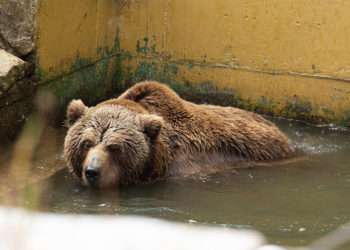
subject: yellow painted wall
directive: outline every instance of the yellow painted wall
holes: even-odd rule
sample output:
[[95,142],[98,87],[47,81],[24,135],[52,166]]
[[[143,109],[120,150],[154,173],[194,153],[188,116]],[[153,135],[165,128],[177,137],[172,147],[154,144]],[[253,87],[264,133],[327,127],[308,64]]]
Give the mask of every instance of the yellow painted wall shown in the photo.
[[41,70],[50,76],[57,76],[70,71],[77,58],[87,59],[93,63],[102,58],[98,50],[106,48],[112,49],[114,45],[117,30],[118,14],[119,5],[118,1],[104,0],[39,0],[38,14],[37,19],[37,50],[38,64]]
[[[137,71],[140,62],[145,61],[163,63],[170,63],[178,68],[174,81],[180,84],[187,82],[194,85],[209,82],[220,89],[230,89],[244,102],[259,106],[262,100],[268,100],[270,111],[275,114],[300,118],[298,111],[304,112],[302,118],[319,121],[345,123],[350,119],[350,52],[350,3],[345,0],[273,0],[259,1],[225,0],[75,0],[40,0],[38,50],[40,66],[45,71],[60,73],[69,70],[77,55],[98,60],[97,48],[105,46],[112,47],[118,30],[121,51],[131,54],[131,60],[124,61],[124,66]],[[143,45],[146,37],[148,52],[141,53],[136,44]]]
[[118,88],[113,82],[116,77],[117,66],[117,56],[119,48],[117,37],[119,17],[120,1],[108,0],[38,0],[37,25],[36,44],[37,42],[36,69],[39,80],[39,84],[53,92],[57,97],[59,107],[63,109],[72,98],[82,98],[87,102],[92,104],[105,98]]
[[221,0],[212,1],[206,0],[174,0],[170,1],[158,0],[148,0],[146,1],[134,1],[129,8],[125,8],[120,17],[121,38],[124,47],[130,51],[134,50],[136,41],[144,36],[151,37],[155,35],[159,51],[169,53],[176,59],[190,59],[202,62],[205,56],[207,63],[220,64],[250,71],[273,72],[296,75],[320,76],[344,79],[350,79],[349,51],[350,47],[350,3],[345,0],[326,1],[322,0],[269,0],[265,1]]

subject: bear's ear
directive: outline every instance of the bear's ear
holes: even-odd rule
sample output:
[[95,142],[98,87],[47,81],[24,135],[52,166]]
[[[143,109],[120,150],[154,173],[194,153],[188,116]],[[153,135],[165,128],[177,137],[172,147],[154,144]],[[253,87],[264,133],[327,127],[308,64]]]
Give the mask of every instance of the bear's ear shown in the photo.
[[155,139],[159,134],[164,122],[162,118],[160,116],[156,115],[142,115],[141,118],[142,125],[144,129],[144,133],[150,137],[151,139]]
[[81,101],[83,100],[72,100],[68,106],[66,116],[67,116],[67,120],[66,122],[68,126],[69,127],[73,125],[76,121],[86,113],[86,110],[89,108]]

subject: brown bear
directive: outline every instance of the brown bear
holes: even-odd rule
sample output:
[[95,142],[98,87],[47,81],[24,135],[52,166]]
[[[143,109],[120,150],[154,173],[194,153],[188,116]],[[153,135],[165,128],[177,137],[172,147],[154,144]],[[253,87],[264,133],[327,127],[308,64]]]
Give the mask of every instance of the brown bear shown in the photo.
[[70,170],[84,185],[102,188],[135,183],[146,182],[173,176],[188,175],[215,172],[222,166],[231,166],[247,162],[255,162],[276,160],[292,156],[294,149],[288,139],[273,123],[254,113],[231,107],[223,107],[211,105],[199,105],[183,100],[172,90],[165,85],[155,82],[142,82],[133,86],[116,99],[111,99],[101,103],[94,107],[88,107],[80,100],[73,100],[69,105],[67,111],[67,118],[69,129],[65,139],[64,150],[64,156]]

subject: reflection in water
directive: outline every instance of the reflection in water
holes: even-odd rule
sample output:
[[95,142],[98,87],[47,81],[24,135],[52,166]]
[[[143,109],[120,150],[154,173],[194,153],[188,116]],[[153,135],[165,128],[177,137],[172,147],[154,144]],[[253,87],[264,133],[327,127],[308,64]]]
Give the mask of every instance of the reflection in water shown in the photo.
[[[46,187],[41,191],[40,201],[36,209],[59,213],[120,214],[142,215],[190,223],[200,223],[225,227],[257,229],[266,235],[273,243],[289,245],[305,245],[335,229],[340,225],[350,220],[350,202],[347,198],[350,186],[350,174],[349,161],[350,157],[349,132],[332,128],[317,128],[283,120],[276,121],[279,125],[290,137],[297,146],[306,153],[308,157],[271,167],[261,167],[217,174],[206,178],[196,179],[168,180],[149,185],[141,185],[122,188],[118,191],[105,190],[101,191],[87,189],[78,185],[65,170],[58,172],[48,180],[41,181],[26,188],[29,189],[35,187]],[[51,142],[55,146],[51,147],[46,143],[38,152],[34,165],[44,171],[48,171],[53,168],[61,168],[63,163],[60,159],[61,152],[57,149],[57,145],[62,145],[64,131],[55,134]]]

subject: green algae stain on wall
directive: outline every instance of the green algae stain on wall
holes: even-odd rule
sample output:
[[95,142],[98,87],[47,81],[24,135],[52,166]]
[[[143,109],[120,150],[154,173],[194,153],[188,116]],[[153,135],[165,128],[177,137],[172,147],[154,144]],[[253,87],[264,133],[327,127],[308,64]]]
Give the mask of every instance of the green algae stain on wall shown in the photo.
[[78,58],[72,67],[74,73],[70,74],[64,76],[58,80],[50,83],[49,87],[57,97],[60,106],[66,104],[67,100],[78,97],[86,99],[89,103],[96,99],[100,98],[103,94],[104,87],[100,85],[106,78],[108,70],[108,60],[103,60],[98,63],[91,63],[90,66],[80,67],[80,65],[87,63],[88,60]]
[[[128,53],[124,51],[120,54],[121,60],[122,63],[124,63],[124,68],[127,68],[126,73],[124,72],[120,73],[125,77],[121,77],[119,80],[127,82],[129,86],[134,83],[147,80],[153,80],[169,84],[169,85],[177,83],[178,71],[178,65],[172,62],[170,56],[162,55],[157,51],[157,47],[155,41],[155,36],[150,40],[147,36],[142,39],[137,41],[136,48],[136,54]],[[126,53],[129,56],[125,57]],[[126,63],[125,59],[128,61]]]
[[[198,82],[187,79],[182,74],[185,70],[189,72],[196,70],[205,70],[201,65],[197,65],[192,60],[174,61],[170,55],[164,54],[158,52],[155,37],[149,38],[145,37],[137,41],[135,45],[136,51],[132,52],[122,50],[120,46],[119,33],[117,32],[113,48],[98,48],[97,51],[101,59],[94,61],[77,56],[75,61],[70,70],[71,73],[62,76],[49,82],[45,87],[52,91],[57,97],[58,103],[61,110],[64,110],[68,102],[74,98],[81,98],[89,105],[93,105],[102,100],[107,98],[116,96],[129,87],[138,82],[148,80],[154,80],[167,84],[177,92],[185,99],[199,103],[207,103],[228,106],[233,106],[260,113],[270,115],[281,116],[313,122],[333,122],[335,114],[325,108],[321,109],[325,115],[322,117],[314,114],[315,106],[305,98],[303,99],[297,96],[291,98],[287,98],[282,102],[278,103],[266,96],[262,96],[255,100],[248,98],[243,98],[237,90],[232,87],[219,87],[218,82],[209,79]],[[345,116],[341,124],[348,124],[350,118]],[[45,72],[38,71],[41,76],[45,76]],[[324,117],[332,117],[328,119]]]
[[199,103],[209,103],[227,106],[233,106],[259,113],[268,115],[285,117],[307,121],[313,123],[331,123],[335,122],[341,125],[349,125],[350,118],[344,114],[344,118],[340,120],[332,109],[319,106],[310,101],[307,96],[302,97],[295,95],[291,96],[287,96],[281,100],[276,100],[269,96],[263,95],[257,98],[243,98],[241,94],[235,88],[233,84],[232,87],[221,87],[223,84],[213,80],[209,77],[205,80],[199,82],[186,79],[183,75],[184,71],[191,72],[195,67],[206,74],[207,68],[212,66],[198,64],[191,60],[173,60],[172,56],[167,54],[158,52],[155,42],[157,40],[154,36],[152,39],[145,37],[138,40],[136,44],[136,55],[133,55],[131,60],[137,65],[131,70],[129,70],[129,77],[128,82],[133,83],[145,80],[156,80],[167,84],[171,87],[183,97],[189,100]]
[[[198,8],[187,8],[197,3],[186,1],[179,1],[170,6],[158,0],[145,3],[141,1],[84,1],[80,0],[70,4],[61,4],[57,1],[41,1],[38,13],[38,62],[37,77],[45,81],[41,87],[49,88],[57,94],[61,107],[73,98],[81,98],[92,104],[100,100],[116,95],[134,83],[145,80],[156,80],[168,84],[185,97],[200,102],[235,106],[261,113],[318,122],[335,122],[339,124],[348,124],[350,120],[349,75],[349,71],[346,66],[346,53],[337,58],[327,50],[330,40],[320,39],[320,35],[335,32],[327,26],[318,27],[309,32],[309,25],[295,27],[288,20],[295,17],[295,11],[308,11],[300,4],[293,5],[293,8],[285,8],[291,1],[274,4],[267,4],[225,1],[220,6],[210,1]],[[311,15],[305,15],[310,22],[325,15],[324,9],[329,8],[327,4],[321,5],[319,9]],[[247,10],[251,15],[266,21],[257,26],[255,22],[248,22],[240,13]],[[294,34],[286,33],[276,40],[265,32],[287,31],[291,29],[295,30]],[[317,45],[313,49],[321,50],[325,53],[310,53],[310,48],[301,32]],[[204,11],[209,10],[208,15],[199,26],[198,19]],[[340,3],[331,6],[333,11],[343,10],[344,5]],[[234,6],[232,15],[227,16],[225,6],[230,7]],[[338,44],[336,49],[340,55],[346,46]],[[276,17],[287,22],[282,25],[275,25]],[[291,46],[297,46],[299,50],[282,50]],[[265,15],[265,10],[271,11],[277,15]],[[347,26],[346,18],[339,25]],[[339,39],[346,42],[346,34]],[[49,18],[53,15],[66,18]],[[341,11],[342,15],[346,16],[346,11]],[[330,15],[331,20],[336,20]]]
[[42,79],[40,83],[41,89],[50,91],[56,96],[58,107],[61,113],[65,108],[69,101],[75,98],[82,98],[87,104],[92,105],[112,95],[119,90],[120,84],[116,84],[121,81],[120,74],[122,71],[121,65],[127,54],[122,55],[120,48],[119,38],[117,34],[114,45],[111,49],[107,48],[98,48],[97,51],[100,59],[96,60],[82,58],[78,54],[68,73],[64,73],[57,77],[52,79],[47,77],[49,74],[39,68],[37,70],[37,78]]

